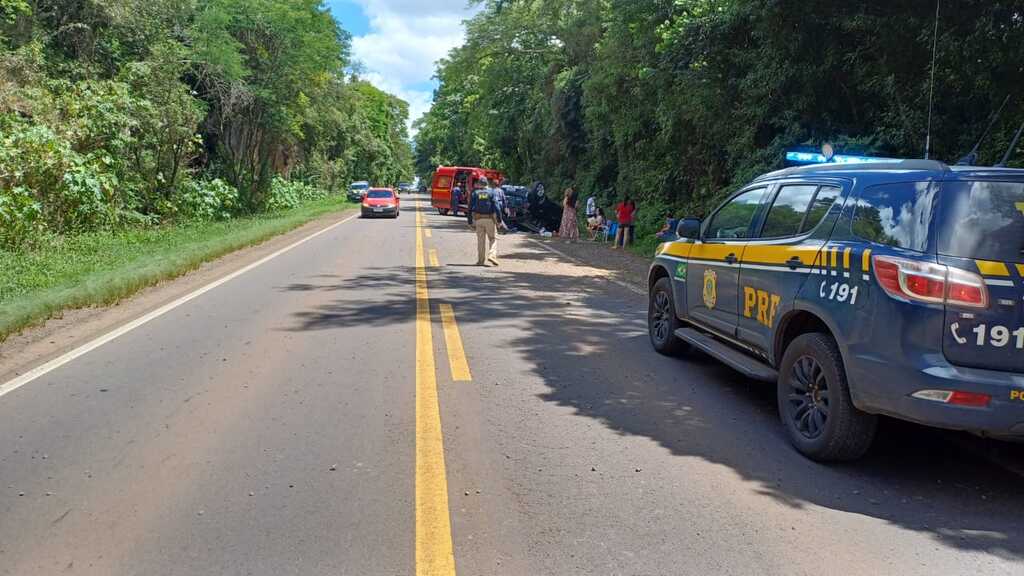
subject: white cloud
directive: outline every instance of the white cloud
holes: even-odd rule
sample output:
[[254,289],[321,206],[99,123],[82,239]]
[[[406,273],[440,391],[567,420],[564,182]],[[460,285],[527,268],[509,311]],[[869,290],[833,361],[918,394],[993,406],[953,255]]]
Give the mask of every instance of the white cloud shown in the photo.
[[429,109],[433,91],[424,87],[431,82],[436,61],[446,56],[448,51],[464,42],[463,20],[475,13],[478,8],[468,6],[467,0],[357,0],[370,22],[370,33],[352,39],[353,56],[365,66],[364,77],[376,86],[410,102],[410,124]]

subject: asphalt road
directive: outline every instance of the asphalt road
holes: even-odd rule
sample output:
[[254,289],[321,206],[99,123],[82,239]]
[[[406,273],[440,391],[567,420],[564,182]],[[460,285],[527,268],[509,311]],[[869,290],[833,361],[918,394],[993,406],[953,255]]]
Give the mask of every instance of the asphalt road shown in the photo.
[[0,397],[0,574],[190,575],[195,574],[624,574],[1024,574],[1024,493],[1021,479],[927,429],[887,422],[878,446],[862,463],[819,466],[799,457],[787,444],[775,414],[773,392],[705,358],[671,359],[655,355],[646,340],[645,297],[520,235],[501,237],[501,267],[475,268],[475,239],[462,220],[423,211],[422,228],[409,199],[398,221],[356,219],[339,225]]

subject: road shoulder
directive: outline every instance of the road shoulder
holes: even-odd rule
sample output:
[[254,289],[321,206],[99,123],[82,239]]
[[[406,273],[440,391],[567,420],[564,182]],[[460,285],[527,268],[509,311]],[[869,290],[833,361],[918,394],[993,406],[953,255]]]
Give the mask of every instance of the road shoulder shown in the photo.
[[238,250],[202,264],[197,268],[176,278],[164,281],[143,289],[126,299],[111,305],[69,309],[39,325],[27,328],[0,343],[0,383],[15,377],[34,367],[61,355],[117,327],[252,263],[311,234],[335,224],[357,212],[353,209],[346,209],[321,216],[288,232],[271,238],[261,243]]
[[555,238],[549,239],[528,235],[527,238],[534,243],[571,261],[604,271],[608,280],[620,284],[634,292],[645,294],[647,289],[646,282],[651,259],[620,249],[613,249],[611,242],[597,242],[585,241],[569,242]]

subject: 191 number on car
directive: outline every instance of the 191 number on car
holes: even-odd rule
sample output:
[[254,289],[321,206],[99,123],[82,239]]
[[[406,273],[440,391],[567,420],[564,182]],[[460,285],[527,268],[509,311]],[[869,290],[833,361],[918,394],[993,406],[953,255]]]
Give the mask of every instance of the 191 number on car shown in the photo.
[[855,286],[851,287],[848,283],[836,282],[830,284],[826,279],[820,283],[819,296],[824,299],[845,303],[847,302],[853,306],[856,302],[859,291],[859,286]]
[[957,321],[949,326],[955,340],[962,345],[972,341],[978,346],[991,346],[999,348],[1011,345],[1017,349],[1024,349],[1024,327],[1020,327],[1014,330],[1002,325],[994,325],[980,324],[971,329],[972,337],[961,333],[961,327]]

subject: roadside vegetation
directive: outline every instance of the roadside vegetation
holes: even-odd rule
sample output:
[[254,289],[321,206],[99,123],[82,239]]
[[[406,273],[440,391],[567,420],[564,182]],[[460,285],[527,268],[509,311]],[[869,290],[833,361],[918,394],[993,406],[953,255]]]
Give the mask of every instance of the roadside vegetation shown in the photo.
[[[0,0],[0,264],[0,337],[63,306],[109,302],[149,282],[181,272],[207,259],[295,226],[344,202],[336,198],[353,179],[389,184],[412,176],[412,152],[407,133],[408,104],[368,84],[351,71],[348,35],[318,0]],[[88,278],[79,290],[63,289]]]
[[0,341],[24,327],[57,315],[65,309],[114,303],[144,288],[196,268],[203,263],[286,232],[324,214],[355,206],[342,197],[332,197],[306,202],[295,208],[211,222],[194,221],[162,226],[88,232],[76,235],[48,237],[46,245],[30,251],[0,251]]
[[[416,167],[423,178],[438,164],[480,165],[505,170],[517,183],[543,181],[558,199],[563,188],[574,183],[583,198],[595,194],[607,208],[628,194],[639,202],[638,247],[647,250],[666,213],[702,215],[738,186],[762,172],[781,167],[786,148],[834,143],[840,152],[922,158],[927,126],[935,2],[890,2],[686,0],[486,0],[482,11],[468,23],[466,44],[451,51],[436,72],[440,82],[432,110],[418,124]],[[1019,54],[1024,42],[1024,2],[968,0],[940,4],[931,156],[952,163],[970,150],[1008,94],[1011,101],[980,149],[980,163],[997,163],[1024,116],[1024,73]],[[1011,165],[1023,166],[1024,154],[1017,153]]]

